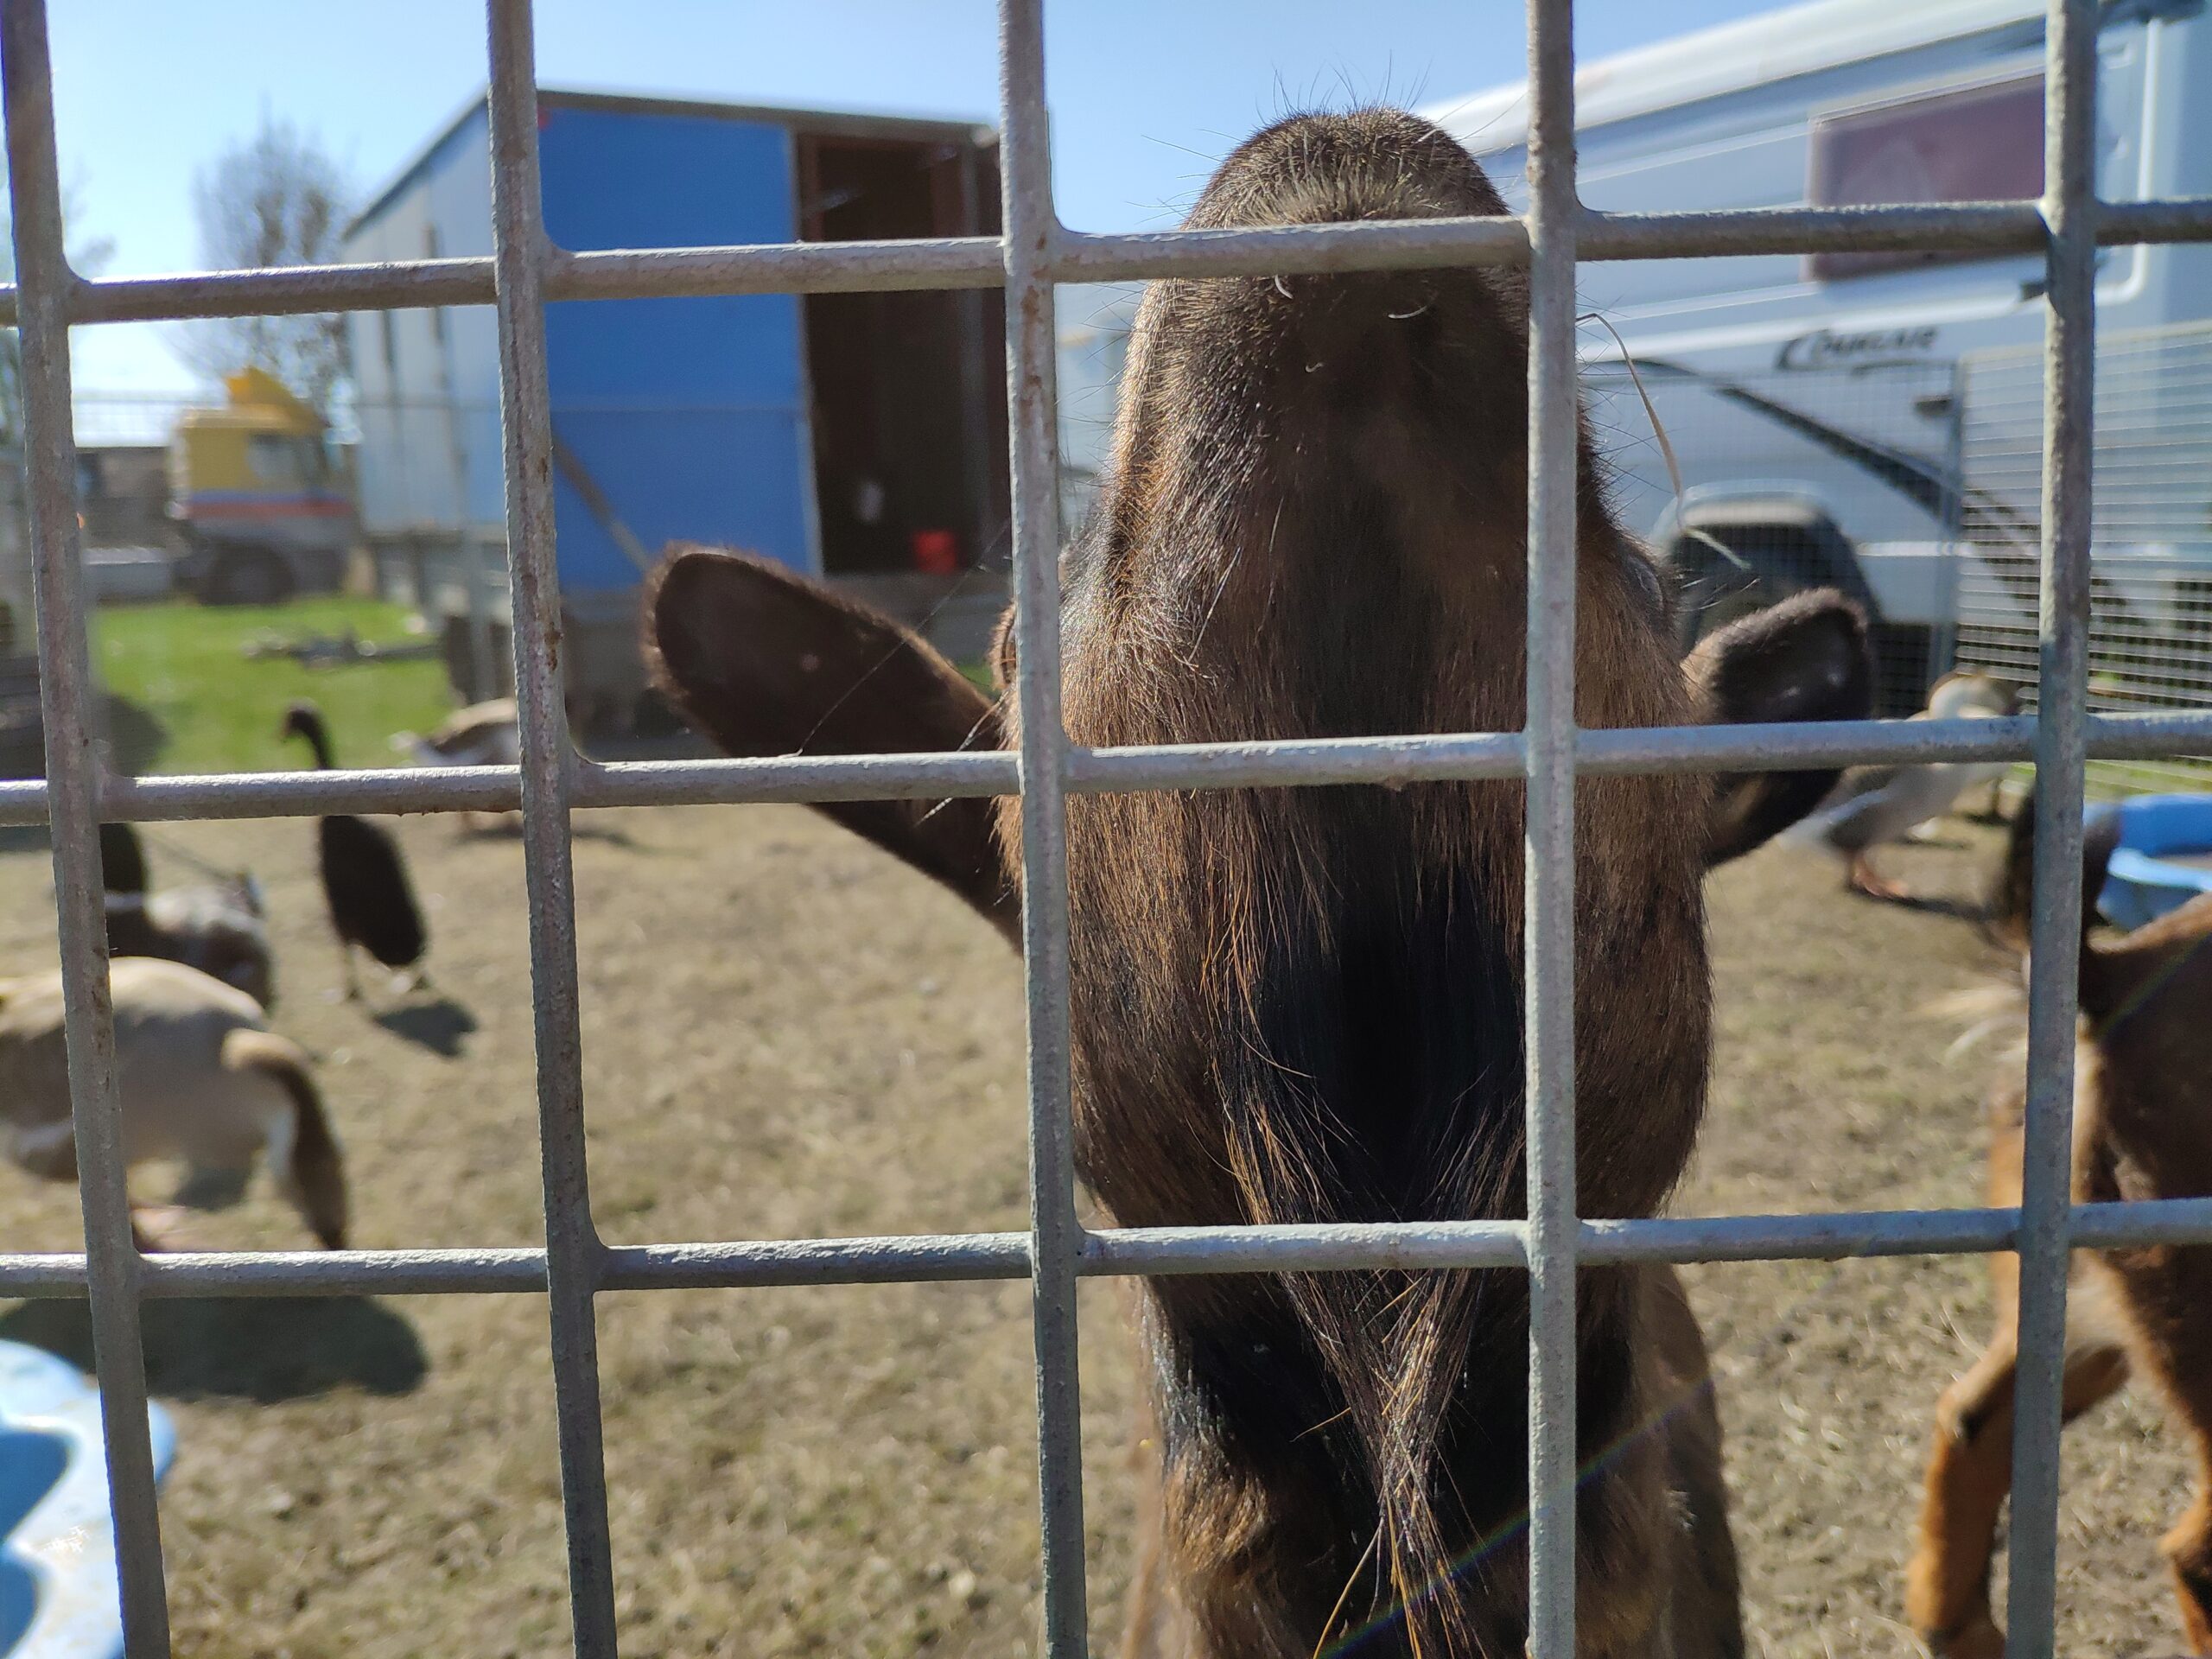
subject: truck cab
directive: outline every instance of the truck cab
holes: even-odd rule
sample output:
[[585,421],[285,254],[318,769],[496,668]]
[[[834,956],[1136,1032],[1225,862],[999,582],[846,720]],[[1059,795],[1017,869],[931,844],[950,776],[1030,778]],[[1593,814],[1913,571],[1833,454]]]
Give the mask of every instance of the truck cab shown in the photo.
[[262,604],[280,602],[298,592],[334,591],[342,579],[346,556],[356,538],[356,518],[346,473],[330,444],[327,423],[273,377],[250,366],[225,378],[226,404],[184,410],[173,429],[168,452],[172,516],[181,547],[177,572],[181,585],[207,603]]

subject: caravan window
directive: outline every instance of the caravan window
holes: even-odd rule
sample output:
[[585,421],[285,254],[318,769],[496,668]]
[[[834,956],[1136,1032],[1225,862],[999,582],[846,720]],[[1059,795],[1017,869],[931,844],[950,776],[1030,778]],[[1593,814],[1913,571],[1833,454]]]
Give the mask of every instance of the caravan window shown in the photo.
[[[1853,206],[2036,199],[2043,194],[2043,80],[2035,76],[1815,118],[1809,145],[1808,200],[1815,206]],[[1969,251],[1818,252],[1805,258],[1806,275],[1821,280],[1990,257]]]

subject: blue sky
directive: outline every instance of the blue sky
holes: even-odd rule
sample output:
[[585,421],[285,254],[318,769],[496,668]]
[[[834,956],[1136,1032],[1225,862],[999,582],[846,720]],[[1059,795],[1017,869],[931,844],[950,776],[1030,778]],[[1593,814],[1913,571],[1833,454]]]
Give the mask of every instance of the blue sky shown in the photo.
[[[383,183],[483,82],[483,9],[466,0],[66,0],[51,5],[60,154],[78,208],[74,233],[112,240],[108,275],[189,269],[199,263],[189,202],[194,173],[270,111],[315,130],[367,194]],[[1520,6],[1503,0],[1046,0],[1047,67],[1060,215],[1076,228],[1120,231],[1172,225],[1218,156],[1263,120],[1288,108],[1363,98],[1436,100],[1520,77],[1525,47]],[[995,104],[995,6],[980,0],[539,0],[537,55],[545,84],[772,103],[988,117]],[[1771,0],[1580,0],[1577,46],[1586,59],[1768,9]],[[77,383],[84,391],[168,391],[193,384],[156,324],[78,330]]]

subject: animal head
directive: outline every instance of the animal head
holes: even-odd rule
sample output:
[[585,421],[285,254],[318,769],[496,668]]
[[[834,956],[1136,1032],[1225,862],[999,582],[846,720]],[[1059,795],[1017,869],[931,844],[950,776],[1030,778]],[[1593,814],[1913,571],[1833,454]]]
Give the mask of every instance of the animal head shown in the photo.
[[300,699],[289,704],[278,733],[281,738],[311,737],[323,728],[323,719],[318,706],[310,700]]
[[276,1004],[272,961],[266,934],[258,919],[247,914],[214,918],[200,935],[200,958],[193,965],[254,998],[265,1009],[273,1009]]
[[[2181,1037],[2183,1021],[2140,1019],[2152,1007],[2183,1007],[2212,1019],[2212,897],[2201,898],[2123,935],[2101,937],[2097,904],[2121,835],[2120,815],[2110,807],[2091,810],[2085,826],[2082,855],[2082,906],[2077,959],[2078,1006],[2091,1031],[2112,1046],[2117,1027],[2132,1027]],[[1986,908],[1991,930],[2000,942],[2025,957],[2030,944],[2037,794],[2030,790],[2012,819]],[[2189,1027],[2183,1051],[2202,1050],[2201,1024]],[[2178,1063],[2183,1070],[2204,1065],[2202,1052],[2190,1052]]]
[[314,753],[318,766],[327,769],[334,765],[326,722],[319,708],[311,701],[302,699],[289,703],[279,730],[280,740],[300,738],[307,741]]
[[[1092,521],[1063,559],[1064,721],[1086,747],[1518,729],[1525,714],[1527,291],[1517,272],[1456,270],[1154,283],[1132,334],[1112,454]],[[1073,795],[1066,809],[1078,1160],[1091,1188],[1124,1224],[1424,1218],[1521,1213],[1522,787],[1494,782]],[[1382,1535],[1406,1618],[1446,1654],[1479,1645],[1457,1596],[1410,1594],[1522,1492],[1525,1284],[1464,1274],[1155,1281],[1152,1329],[1169,1448],[1169,1528],[1214,1651],[1309,1648],[1344,1573],[1365,1538]],[[1588,1213],[1648,1214],[1679,1173],[1702,1104],[1709,1013],[1700,874],[1785,828],[1828,790],[1832,772],[1585,779],[1577,790],[1579,1164]],[[908,631],[766,561],[719,550],[674,549],[648,585],[646,654],[662,695],[734,755],[1007,747],[1020,731],[1014,630],[1000,628],[995,703]],[[1577,720],[1591,728],[1866,717],[1872,702],[1862,618],[1835,594],[1813,594],[1719,632],[1683,664],[1657,569],[1611,518],[1586,437],[1579,444]],[[1285,121],[1224,162],[1188,221],[1199,227],[1503,213],[1478,165],[1440,129],[1392,111]],[[1011,933],[1021,802],[823,809],[954,890]],[[1605,1365],[1586,1367],[1586,1433],[1603,1427],[1626,1384]],[[1633,1318],[1614,1291],[1589,1328]]]
[[2012,716],[2018,712],[2024,688],[2019,683],[1980,671],[1953,671],[1940,677],[1930,689],[1926,714],[1936,719]]
[[[2024,954],[2028,948],[2032,913],[2032,892],[2037,791],[2031,786],[2024,795],[2008,828],[2006,842],[1985,905],[1985,918],[1990,931],[2008,949]],[[2120,824],[2116,811],[2092,809],[2084,828],[2082,935],[2084,944],[2099,921],[2097,905],[2111,859],[2119,844]]]

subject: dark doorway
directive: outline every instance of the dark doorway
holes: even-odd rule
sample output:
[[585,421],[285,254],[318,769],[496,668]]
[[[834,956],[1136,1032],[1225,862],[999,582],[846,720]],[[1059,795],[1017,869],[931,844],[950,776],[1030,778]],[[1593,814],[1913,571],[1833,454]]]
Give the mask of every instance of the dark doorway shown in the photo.
[[[832,575],[903,572],[1003,562],[1007,508],[1002,295],[995,290],[810,295],[804,302],[815,472],[824,572]],[[997,234],[999,218],[995,152],[946,141],[799,135],[798,141],[801,235],[807,241],[877,240]]]

